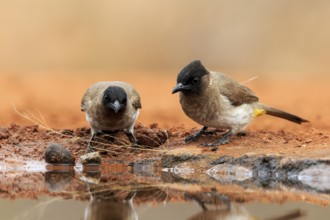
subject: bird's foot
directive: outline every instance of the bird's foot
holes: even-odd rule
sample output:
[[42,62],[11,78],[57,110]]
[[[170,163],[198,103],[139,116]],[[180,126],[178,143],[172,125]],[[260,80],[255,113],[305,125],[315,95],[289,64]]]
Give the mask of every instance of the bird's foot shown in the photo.
[[194,134],[192,135],[190,135],[185,138],[185,143],[187,143],[191,142],[195,140],[203,134],[208,133],[210,132],[206,132],[207,127],[204,127],[202,128]]
[[136,142],[137,143],[131,143],[131,148],[134,150],[140,149],[144,147],[140,145]]
[[91,144],[96,136],[96,133],[92,132],[91,136],[88,142],[86,150],[86,153],[90,153],[94,151],[92,146],[91,145]]
[[229,131],[223,135],[220,139],[214,142],[210,143],[205,143],[201,144],[201,146],[206,147],[212,147],[211,149],[212,151],[216,151],[217,150],[219,145],[221,145],[228,144],[230,141],[230,139],[232,135],[232,131]]
[[193,141],[199,137],[201,135],[195,134],[191,135],[190,135],[185,138],[185,143],[188,143]]
[[130,151],[132,153],[136,153],[141,152],[139,151],[145,147],[143,146],[138,144],[138,140],[136,138],[131,140]]
[[132,147],[137,147],[138,145],[138,141],[134,135],[133,133],[129,132],[124,134],[126,134],[126,135],[129,139],[132,145]]

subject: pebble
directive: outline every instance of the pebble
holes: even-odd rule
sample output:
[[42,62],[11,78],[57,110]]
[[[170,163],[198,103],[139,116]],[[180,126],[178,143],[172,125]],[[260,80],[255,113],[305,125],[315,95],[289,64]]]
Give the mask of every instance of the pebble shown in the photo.
[[45,161],[50,164],[57,165],[73,165],[75,160],[74,159],[70,151],[63,146],[59,144],[55,143],[51,143],[53,144],[49,144],[45,152]]
[[83,165],[92,164],[98,165],[101,164],[101,157],[99,152],[92,152],[81,156],[80,159],[81,157],[81,162]]

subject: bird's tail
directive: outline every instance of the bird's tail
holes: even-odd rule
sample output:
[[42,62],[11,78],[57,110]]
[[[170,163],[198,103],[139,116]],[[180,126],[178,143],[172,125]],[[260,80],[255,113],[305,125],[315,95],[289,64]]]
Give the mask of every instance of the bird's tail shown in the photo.
[[309,122],[309,121],[298,116],[292,114],[275,108],[262,104],[261,104],[259,108],[264,110],[265,111],[264,113],[269,115],[285,119],[295,123],[300,124],[305,122]]

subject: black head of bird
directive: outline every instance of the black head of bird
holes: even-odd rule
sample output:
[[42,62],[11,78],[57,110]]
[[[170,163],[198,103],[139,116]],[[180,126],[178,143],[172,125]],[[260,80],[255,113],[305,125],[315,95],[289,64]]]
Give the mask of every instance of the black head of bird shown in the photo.
[[122,112],[126,109],[127,101],[127,94],[123,88],[115,86],[110,86],[104,91],[102,103],[103,103],[103,106],[107,112],[113,112],[117,114]]
[[173,94],[179,92],[179,91],[187,95],[192,94],[196,94],[200,92],[202,88],[203,84],[203,76],[207,75],[209,73],[208,71],[202,64],[199,60],[197,60],[192,62],[182,69],[182,71],[178,74],[177,81],[177,85],[173,88],[172,93]]

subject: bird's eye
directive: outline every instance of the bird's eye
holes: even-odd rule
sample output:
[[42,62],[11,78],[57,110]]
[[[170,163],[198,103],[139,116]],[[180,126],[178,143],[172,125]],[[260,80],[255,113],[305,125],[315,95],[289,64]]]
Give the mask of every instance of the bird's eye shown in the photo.
[[106,95],[104,98],[104,99],[106,102],[110,102],[110,97]]
[[193,84],[195,85],[199,83],[200,79],[197,77],[195,77],[192,81]]

